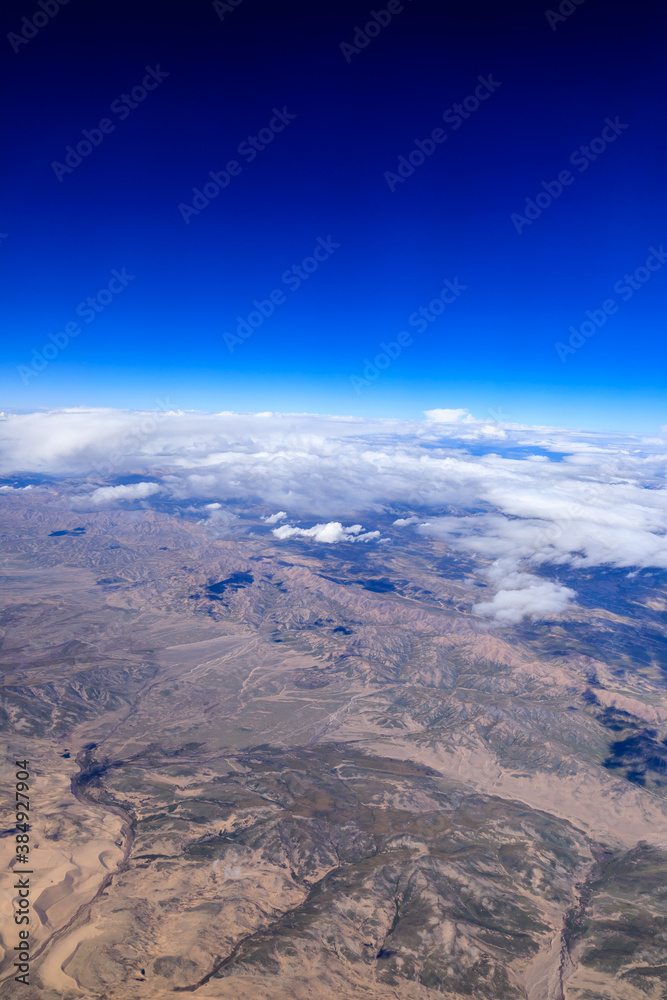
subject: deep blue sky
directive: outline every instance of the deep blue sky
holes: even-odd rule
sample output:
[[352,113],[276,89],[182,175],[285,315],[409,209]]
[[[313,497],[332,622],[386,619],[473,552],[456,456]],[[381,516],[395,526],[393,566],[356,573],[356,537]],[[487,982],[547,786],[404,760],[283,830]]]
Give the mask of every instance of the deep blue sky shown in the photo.
[[[7,38],[40,10],[37,0],[23,0],[2,6],[2,70],[13,97],[5,103],[1,233],[4,353],[2,404],[11,408],[80,405],[312,411],[411,417],[433,407],[467,407],[479,416],[648,431],[665,422],[665,265],[631,295],[613,287],[667,240],[665,173],[664,12],[647,0],[621,12],[600,0],[585,0],[552,31],[542,3],[410,0],[363,50],[346,60],[340,47],[386,3],[243,0],[221,20],[211,2],[86,4],[70,0],[24,45]],[[178,208],[233,158],[243,167],[218,196],[187,224]],[[392,193],[384,175],[437,127],[447,140]],[[277,287],[286,297],[254,333],[230,352],[223,336]],[[567,168],[575,180],[518,234],[510,217]],[[594,335],[561,361],[554,346],[610,298],[619,308]],[[60,182],[52,165],[106,117],[116,128]],[[114,268],[135,277],[89,324],[75,314],[78,304],[107,286]],[[296,116],[252,162],[237,152],[240,142],[268,125],[276,107]],[[356,392],[350,380],[404,329],[414,336],[388,367]],[[341,244],[297,290],[281,281],[285,272],[311,254],[319,237]],[[439,294],[445,277],[467,287],[422,333],[407,319]],[[574,150],[601,135],[607,117],[628,126],[583,172],[569,161]],[[157,65],[169,76],[123,119],[109,107]],[[489,75],[501,84],[457,129],[442,113],[462,101]],[[25,375],[36,351],[73,321],[82,329],[38,374]]]

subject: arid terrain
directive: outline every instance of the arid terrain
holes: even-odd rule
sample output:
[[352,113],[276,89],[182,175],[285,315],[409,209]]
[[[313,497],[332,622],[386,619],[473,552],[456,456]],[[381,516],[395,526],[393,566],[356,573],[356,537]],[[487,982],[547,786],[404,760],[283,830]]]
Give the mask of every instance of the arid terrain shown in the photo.
[[21,995],[28,1000],[165,1000],[181,992],[207,1000],[463,1000],[661,1000],[667,993],[667,607],[664,571],[632,578],[620,570],[567,570],[561,580],[579,593],[579,602],[554,616],[499,625],[472,612],[483,587],[470,559],[436,537],[401,533],[389,515],[377,525],[386,542],[334,546],[309,538],[279,539],[260,520],[272,511],[237,509],[246,531],[217,533],[194,511],[136,502],[117,509],[73,510],[55,483],[47,490],[11,490],[2,495],[1,632],[1,708],[6,747],[3,785],[13,797],[14,759],[31,761],[32,865],[31,984],[17,987],[13,980],[13,826],[3,824],[1,999]]

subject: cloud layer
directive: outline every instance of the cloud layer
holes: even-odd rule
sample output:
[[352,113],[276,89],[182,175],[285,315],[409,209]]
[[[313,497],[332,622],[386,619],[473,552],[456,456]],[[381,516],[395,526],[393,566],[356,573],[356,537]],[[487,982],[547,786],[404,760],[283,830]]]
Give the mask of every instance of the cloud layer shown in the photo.
[[[664,479],[667,456],[666,436],[645,438],[477,420],[465,411],[444,408],[429,411],[426,420],[408,422],[299,414],[210,414],[164,410],[158,413],[75,409],[0,416],[2,468],[7,476],[28,473],[86,478],[89,487],[72,487],[76,496],[97,506],[125,499],[147,502],[154,493],[185,504],[206,502],[208,520],[228,523],[234,504],[258,510],[279,541],[309,539],[329,543],[381,540],[372,517],[389,515],[405,540],[413,531],[440,541],[475,558],[479,572],[496,593],[477,605],[477,612],[510,623],[522,615],[557,614],[575,597],[557,581],[557,567],[667,567],[667,492]],[[148,476],[156,481],[119,486],[117,477]],[[552,580],[545,579],[544,566],[552,567]]]

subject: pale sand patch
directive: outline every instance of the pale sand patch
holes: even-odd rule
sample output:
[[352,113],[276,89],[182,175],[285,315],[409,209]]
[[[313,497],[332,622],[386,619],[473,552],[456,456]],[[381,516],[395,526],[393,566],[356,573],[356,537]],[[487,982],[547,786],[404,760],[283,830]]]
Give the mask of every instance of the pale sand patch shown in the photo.
[[[103,807],[94,807],[75,798],[71,791],[71,777],[79,770],[74,758],[75,747],[71,747],[72,758],[62,759],[51,741],[23,738],[21,751],[30,761],[30,864],[9,868],[15,845],[13,836],[1,841],[0,896],[9,903],[16,895],[14,884],[22,869],[30,872],[31,917],[29,926],[31,950],[34,956],[54,934],[66,927],[82,906],[94,898],[104,880],[123,861],[122,819]],[[0,966],[0,982],[12,977],[11,952],[18,939],[11,904],[0,907],[0,943],[2,947]],[[16,754],[13,746],[4,756],[13,764]],[[5,769],[4,779],[13,778],[13,771]],[[6,790],[13,801],[13,787]]]
[[94,923],[82,925],[51,946],[40,961],[38,966],[39,976],[46,987],[61,991],[72,991],[81,992],[78,983],[65,971],[68,963],[74,955],[78,947],[83,941],[95,936],[99,931]]

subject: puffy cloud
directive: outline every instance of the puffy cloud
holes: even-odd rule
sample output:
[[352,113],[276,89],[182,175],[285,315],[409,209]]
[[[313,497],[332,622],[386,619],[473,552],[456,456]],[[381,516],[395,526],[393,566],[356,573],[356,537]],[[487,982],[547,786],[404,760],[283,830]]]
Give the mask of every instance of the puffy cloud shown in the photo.
[[267,525],[271,525],[276,524],[283,520],[287,519],[287,513],[284,511],[280,511],[262,518],[262,519]]
[[570,588],[527,574],[515,574],[523,579],[522,584],[514,588],[504,586],[498,590],[490,601],[480,602],[473,606],[473,613],[492,618],[501,623],[515,624],[525,617],[540,618],[560,614],[576,596],[576,592]]
[[[199,523],[206,523],[216,537],[228,537],[236,534],[240,531],[241,520],[236,513],[216,502],[204,505],[203,509],[206,515],[205,521]],[[197,512],[197,508],[190,508],[192,513]]]
[[380,531],[369,531],[365,532],[359,523],[346,528],[339,522],[329,522],[315,525],[307,529],[286,525],[273,529],[272,534],[281,540],[292,538],[311,538],[316,541],[331,544],[342,542],[365,542],[380,539]]
[[425,416],[429,422],[439,425],[444,425],[449,433],[454,433],[463,440],[473,441],[487,439],[504,440],[508,434],[498,421],[478,421],[465,409],[459,408],[457,409],[434,409],[425,411]]
[[161,487],[157,484],[149,482],[141,482],[135,484],[114,486],[98,488],[90,494],[85,497],[85,500],[91,501],[95,504],[102,504],[110,502],[143,499],[160,491]]
[[577,595],[575,591],[557,582],[550,581],[529,573],[518,571],[514,559],[507,558],[497,561],[482,574],[493,584],[499,588],[491,600],[479,602],[473,606],[473,613],[492,618],[501,623],[516,623],[524,617],[541,618],[559,614],[564,611]]
[[459,408],[455,409],[434,409],[425,411],[426,418],[431,421],[443,423],[456,423],[463,419],[467,422],[474,422],[474,418],[467,409]]
[[414,524],[420,520],[415,515],[410,517],[402,518],[395,519],[392,523],[393,526],[406,526]]

